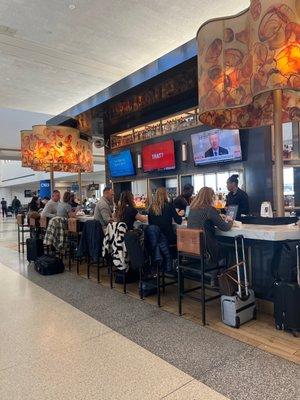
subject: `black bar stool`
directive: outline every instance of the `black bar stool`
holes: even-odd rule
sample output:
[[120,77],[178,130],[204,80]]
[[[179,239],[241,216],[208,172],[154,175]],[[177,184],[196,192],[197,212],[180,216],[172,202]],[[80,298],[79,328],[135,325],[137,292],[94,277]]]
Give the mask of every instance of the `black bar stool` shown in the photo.
[[[206,290],[208,287],[205,283],[205,274],[220,269],[217,264],[210,266],[206,265],[205,260],[205,247],[204,234],[203,230],[183,228],[177,228],[177,235],[178,261],[178,310],[180,315],[182,315],[182,301],[185,296],[201,303],[202,307],[202,324],[206,325],[206,303],[214,300],[220,298],[219,290],[214,288],[209,287],[210,291],[216,292],[219,294],[208,297],[206,295]],[[185,279],[192,281],[200,282],[200,285],[192,288],[186,289],[184,287]],[[201,288],[201,294],[199,298],[194,295],[191,295],[191,293],[199,290]]]
[[[21,253],[21,252],[24,253],[24,248],[26,243],[25,238],[25,233],[29,233],[30,232],[29,225],[27,224],[25,224],[25,215],[23,214],[19,214],[17,215],[18,235],[18,252]],[[22,248],[22,252],[21,250]]]

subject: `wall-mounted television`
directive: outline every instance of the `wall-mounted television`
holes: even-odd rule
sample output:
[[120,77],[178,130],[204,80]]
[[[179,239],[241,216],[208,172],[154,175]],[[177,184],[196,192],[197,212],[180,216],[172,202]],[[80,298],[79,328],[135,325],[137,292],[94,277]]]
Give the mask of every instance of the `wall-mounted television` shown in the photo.
[[175,166],[175,161],[174,140],[167,140],[167,141],[155,143],[150,145],[144,146],[142,152],[143,168],[144,172],[148,172],[160,170],[168,170],[175,169],[176,165]]
[[109,154],[107,157],[109,169],[110,171],[111,177],[115,178],[117,177],[130,176],[135,175],[135,171],[130,150],[125,150],[121,152]]
[[214,163],[236,161],[242,159],[239,130],[229,130],[214,129],[202,132],[191,135],[194,163],[198,165]]

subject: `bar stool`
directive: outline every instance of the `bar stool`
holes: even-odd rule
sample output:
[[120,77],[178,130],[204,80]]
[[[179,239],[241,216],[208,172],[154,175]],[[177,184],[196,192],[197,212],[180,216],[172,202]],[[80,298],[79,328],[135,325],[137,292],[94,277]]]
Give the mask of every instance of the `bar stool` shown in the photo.
[[[18,252],[21,253],[21,252],[24,253],[24,247],[26,243],[25,238],[25,233],[29,233],[30,232],[29,225],[27,224],[25,224],[25,215],[23,214],[18,214],[17,216],[18,234]],[[22,247],[22,252],[21,250]]]
[[[202,307],[202,324],[206,325],[206,303],[214,300],[220,297],[219,290],[210,288],[210,291],[217,292],[219,293],[217,295],[206,297],[206,289],[208,288],[205,284],[205,273],[218,270],[219,266],[216,264],[211,267],[205,264],[205,250],[204,231],[199,229],[179,228],[177,231],[178,265],[178,307],[179,315],[182,315],[182,301],[185,296],[201,303]],[[189,289],[184,289],[184,283],[185,279],[192,281],[200,282],[200,285]],[[200,297],[189,294],[198,290],[201,289],[201,293]]]
[[76,258],[77,266],[77,274],[79,274],[79,257],[75,256],[76,252],[74,252],[74,244],[76,249],[77,249],[80,241],[81,231],[82,233],[82,227],[78,220],[78,219],[71,217],[72,218],[68,218],[68,252],[69,257],[68,266],[70,271],[71,269],[71,264],[72,256]]
[[[44,240],[45,235],[50,219],[50,218],[41,216],[40,219],[40,235],[42,240]],[[45,251],[46,249],[46,254],[48,254],[50,253],[50,249],[49,246],[45,246],[44,244]]]
[[40,218],[36,218],[30,217],[29,220],[30,233],[31,237],[38,237],[40,233]]

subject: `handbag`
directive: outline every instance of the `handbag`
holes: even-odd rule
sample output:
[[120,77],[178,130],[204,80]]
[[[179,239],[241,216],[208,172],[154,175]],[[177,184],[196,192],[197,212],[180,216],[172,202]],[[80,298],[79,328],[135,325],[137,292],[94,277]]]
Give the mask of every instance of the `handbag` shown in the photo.
[[237,266],[233,266],[218,275],[218,278],[220,290],[221,295],[232,296],[238,291]]

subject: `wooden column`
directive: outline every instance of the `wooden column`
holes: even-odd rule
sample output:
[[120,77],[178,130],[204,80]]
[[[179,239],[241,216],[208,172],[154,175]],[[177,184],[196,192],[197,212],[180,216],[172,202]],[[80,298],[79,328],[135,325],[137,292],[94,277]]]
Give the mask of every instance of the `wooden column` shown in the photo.
[[82,204],[82,182],[81,171],[79,171],[78,174],[78,181],[79,191],[78,196],[80,203],[81,206]]
[[276,203],[275,205],[278,217],[284,216],[284,202],[283,179],[283,142],[282,119],[282,90],[277,89],[273,91],[274,109],[274,148],[275,160],[275,183]]
[[55,188],[54,172],[53,167],[54,166],[51,166],[50,173],[50,178],[51,190],[51,194]]

